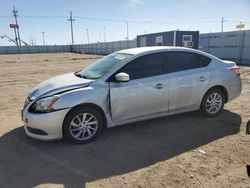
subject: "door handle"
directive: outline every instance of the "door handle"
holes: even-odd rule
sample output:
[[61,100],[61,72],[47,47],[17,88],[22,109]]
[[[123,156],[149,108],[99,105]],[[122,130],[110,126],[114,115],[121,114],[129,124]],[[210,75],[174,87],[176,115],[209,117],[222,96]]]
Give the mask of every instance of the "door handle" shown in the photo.
[[198,79],[202,82],[206,80],[206,77],[202,76]]
[[153,87],[157,89],[162,89],[163,88],[163,84],[159,83]]

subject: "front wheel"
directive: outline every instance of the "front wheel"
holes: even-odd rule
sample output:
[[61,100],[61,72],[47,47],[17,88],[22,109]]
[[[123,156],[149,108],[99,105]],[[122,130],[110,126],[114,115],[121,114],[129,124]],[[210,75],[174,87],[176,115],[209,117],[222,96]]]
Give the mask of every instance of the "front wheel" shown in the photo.
[[83,144],[88,143],[92,141],[98,136],[102,129],[103,125],[103,121],[102,117],[98,111],[93,108],[89,107],[78,107],[78,108],[71,110],[66,116],[64,122],[63,128],[64,138],[69,141],[79,144]]
[[212,117],[216,116],[220,113],[224,106],[225,101],[225,97],[222,91],[218,89],[212,89],[208,91],[203,98],[201,105],[200,110],[202,114],[208,117]]

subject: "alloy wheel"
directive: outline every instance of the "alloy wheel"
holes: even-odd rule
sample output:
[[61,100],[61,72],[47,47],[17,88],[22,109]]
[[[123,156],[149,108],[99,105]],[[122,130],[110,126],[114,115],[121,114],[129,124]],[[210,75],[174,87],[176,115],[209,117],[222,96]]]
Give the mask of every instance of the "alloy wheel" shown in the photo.
[[223,102],[222,95],[221,97],[220,93],[215,92],[210,95],[208,97],[205,104],[206,110],[209,114],[216,114],[221,109]]
[[75,139],[80,140],[85,140],[89,139],[94,136],[98,129],[98,121],[96,117],[93,114],[89,113],[82,113],[77,115],[71,120],[70,127],[69,126],[70,133]]

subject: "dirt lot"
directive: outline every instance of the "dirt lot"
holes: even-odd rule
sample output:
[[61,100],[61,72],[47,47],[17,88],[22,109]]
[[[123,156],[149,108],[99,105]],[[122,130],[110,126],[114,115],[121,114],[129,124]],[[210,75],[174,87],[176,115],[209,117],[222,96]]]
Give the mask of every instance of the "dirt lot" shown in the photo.
[[[197,112],[187,113],[133,124],[105,130],[103,134],[94,142],[86,145],[72,145],[63,141],[49,142],[41,142],[29,138],[24,134],[23,125],[20,118],[20,111],[29,90],[41,81],[56,75],[79,70],[96,60],[97,56],[91,56],[67,53],[61,54],[8,55],[0,55],[0,187],[64,187],[68,188],[75,187],[207,187],[250,187],[250,180],[247,174],[246,165],[250,165],[250,136],[245,135],[245,126],[250,117],[250,67],[242,67],[243,91],[240,97],[226,105],[222,114],[213,119],[201,117]],[[205,154],[199,151],[204,150]]]

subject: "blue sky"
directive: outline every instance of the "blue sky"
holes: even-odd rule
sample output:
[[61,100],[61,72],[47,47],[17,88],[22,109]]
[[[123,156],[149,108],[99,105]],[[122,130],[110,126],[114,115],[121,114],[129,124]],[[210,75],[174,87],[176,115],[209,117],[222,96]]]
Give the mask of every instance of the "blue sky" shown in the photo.
[[[18,12],[18,17],[20,28],[20,35],[23,40],[29,43],[31,38],[35,39],[37,45],[42,44],[42,36],[41,32],[45,32],[45,39],[47,44],[71,44],[70,25],[67,19],[71,10],[73,13],[73,17],[77,20],[73,22],[74,28],[74,37],[75,43],[87,43],[87,38],[86,29],[89,29],[90,42],[104,41],[104,26],[106,31],[106,41],[124,40],[126,36],[126,22],[128,22],[129,28],[129,38],[132,39],[138,34],[166,31],[178,29],[183,30],[198,30],[202,33],[213,32],[221,32],[221,25],[220,21],[222,17],[226,20],[224,24],[224,31],[229,31],[236,30],[235,25],[241,21],[246,24],[246,29],[250,29],[250,0],[194,0],[190,1],[186,0],[110,0],[73,0],[69,1],[61,0],[43,0],[39,1],[31,0],[0,0],[0,35],[6,34],[14,39],[14,30],[9,28],[9,24],[14,22],[14,17],[12,17],[12,11],[14,4]],[[13,45],[6,39],[0,39],[0,45]]]

